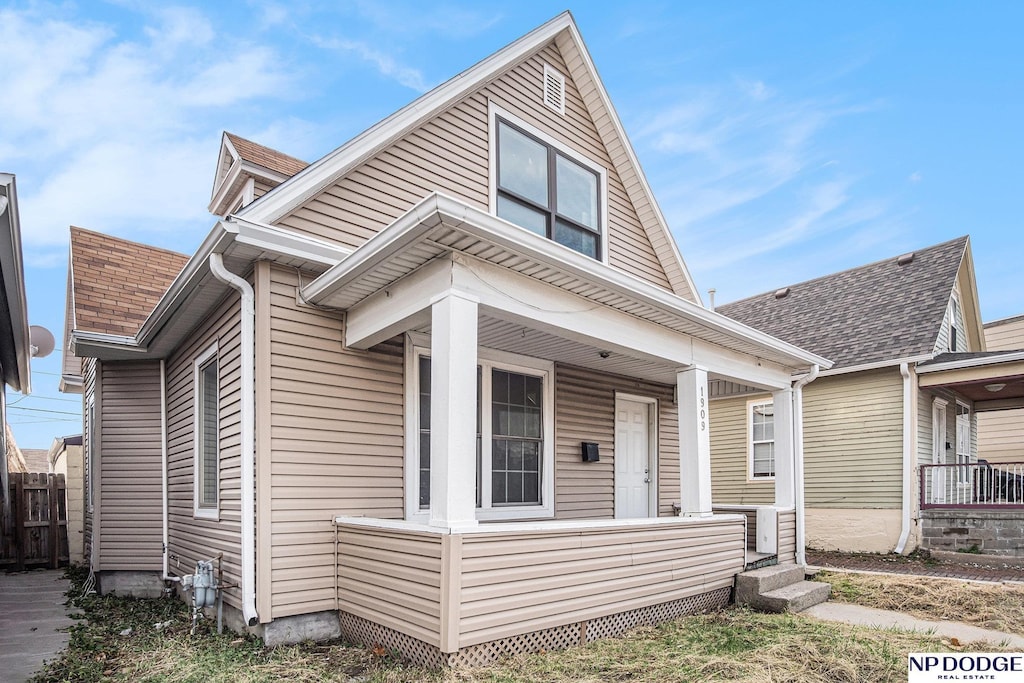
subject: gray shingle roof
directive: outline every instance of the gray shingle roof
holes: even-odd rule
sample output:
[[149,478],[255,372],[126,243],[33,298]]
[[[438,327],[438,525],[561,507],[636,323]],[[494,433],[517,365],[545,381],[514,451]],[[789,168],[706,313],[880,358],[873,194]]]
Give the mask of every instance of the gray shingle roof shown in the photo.
[[965,236],[947,242],[915,251],[911,263],[899,265],[896,257],[789,286],[788,295],[777,299],[775,290],[717,307],[715,311],[832,360],[837,368],[929,354],[933,351],[957,273],[968,246],[969,238]]

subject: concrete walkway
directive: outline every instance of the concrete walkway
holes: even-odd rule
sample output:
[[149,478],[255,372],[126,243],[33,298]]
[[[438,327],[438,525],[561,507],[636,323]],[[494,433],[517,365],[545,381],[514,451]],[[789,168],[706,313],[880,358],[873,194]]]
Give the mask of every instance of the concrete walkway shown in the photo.
[[0,575],[0,673],[2,680],[9,683],[22,683],[41,669],[45,660],[53,659],[67,644],[70,636],[65,630],[76,622],[69,617],[64,604],[69,581],[63,578],[64,570],[38,570]]
[[883,629],[898,629],[933,634],[948,638],[956,638],[962,642],[987,641],[993,644],[1005,643],[1024,651],[1024,637],[1018,635],[976,627],[962,622],[946,621],[931,621],[920,619],[903,613],[831,601],[815,605],[800,613],[826,621],[837,622]]

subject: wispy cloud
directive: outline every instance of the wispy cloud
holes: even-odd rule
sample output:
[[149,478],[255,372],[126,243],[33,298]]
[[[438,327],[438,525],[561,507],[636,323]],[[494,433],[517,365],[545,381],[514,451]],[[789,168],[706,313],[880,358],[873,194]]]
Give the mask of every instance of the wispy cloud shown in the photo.
[[721,301],[736,298],[737,290],[722,282],[737,282],[736,272],[760,271],[766,261],[785,261],[785,253],[796,248],[811,250],[824,240],[846,239],[886,217],[887,205],[885,199],[865,199],[857,189],[861,178],[843,163],[845,149],[827,144],[829,130],[839,119],[877,110],[879,103],[852,104],[833,94],[830,98],[792,97],[784,88],[762,79],[737,76],[725,84],[679,88],[641,127],[633,140],[652,155],[646,169],[658,182],[660,203],[699,282],[704,277],[718,288]]
[[312,41],[321,48],[352,54],[360,59],[373,65],[380,74],[420,93],[425,92],[428,88],[423,75],[418,69],[399,63],[394,56],[383,52],[363,41],[358,41],[342,38],[326,38],[314,36]]
[[209,190],[218,136],[226,111],[265,98],[280,98],[296,90],[297,76],[289,71],[284,60],[267,47],[214,38],[216,33],[210,19],[197,9],[168,6],[143,11],[139,33],[129,36],[115,31],[113,26],[60,14],[62,9],[39,5],[25,10],[0,9],[0,40],[7,60],[4,105],[4,124],[0,129],[0,157],[19,175],[29,174],[33,182],[21,184],[26,258],[32,264],[51,263],[54,252],[64,255],[69,223],[117,233],[165,229],[207,219],[204,206]]

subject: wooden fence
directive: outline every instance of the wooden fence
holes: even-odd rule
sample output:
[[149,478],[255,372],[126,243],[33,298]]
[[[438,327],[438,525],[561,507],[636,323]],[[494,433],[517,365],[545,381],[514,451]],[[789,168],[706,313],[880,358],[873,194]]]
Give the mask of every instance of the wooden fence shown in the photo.
[[56,568],[69,564],[65,476],[61,474],[33,473],[9,473],[9,501],[0,509],[0,570],[15,571],[39,567]]

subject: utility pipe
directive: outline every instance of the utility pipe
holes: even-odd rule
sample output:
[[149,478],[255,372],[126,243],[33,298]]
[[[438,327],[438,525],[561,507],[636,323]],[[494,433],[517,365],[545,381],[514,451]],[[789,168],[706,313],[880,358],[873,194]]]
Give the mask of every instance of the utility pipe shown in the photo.
[[907,362],[901,362],[900,367],[900,372],[903,378],[903,461],[902,474],[903,478],[902,495],[902,508],[901,533],[893,552],[897,554],[903,554],[907,544],[911,530],[914,489],[913,485],[914,469],[914,390],[913,375]]
[[181,582],[180,577],[169,575],[169,512],[168,499],[169,495],[168,470],[167,421],[166,370],[166,360],[160,359],[160,395],[161,417],[162,508],[162,542],[163,552],[162,577],[163,581]]
[[255,602],[255,502],[254,497],[255,475],[255,385],[254,376],[255,354],[255,298],[252,286],[244,279],[227,270],[220,253],[211,253],[209,259],[210,271],[217,280],[237,290],[241,297],[241,334],[240,339],[241,371],[241,409],[240,424],[241,436],[241,584],[243,620],[251,627],[259,622]]
[[806,564],[805,548],[806,544],[805,535],[805,501],[803,431],[803,388],[818,377],[821,367],[817,364],[813,364],[809,373],[794,383],[793,388],[793,418],[794,468],[795,486],[794,497],[796,517],[796,563],[801,566]]

